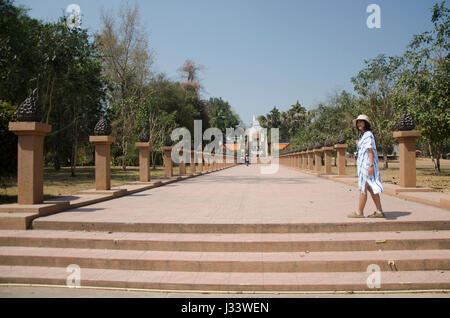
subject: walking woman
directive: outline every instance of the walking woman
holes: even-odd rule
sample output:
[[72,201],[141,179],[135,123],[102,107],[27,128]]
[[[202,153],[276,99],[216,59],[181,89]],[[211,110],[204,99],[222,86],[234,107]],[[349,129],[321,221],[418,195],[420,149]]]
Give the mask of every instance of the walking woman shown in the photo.
[[369,117],[365,115],[360,115],[352,122],[356,127],[358,134],[357,157],[358,186],[360,191],[358,211],[348,215],[348,217],[357,218],[365,218],[363,213],[367,198],[367,191],[370,192],[372,198],[376,206],[377,211],[367,216],[370,218],[384,218],[385,216],[382,210],[380,197],[380,193],[384,191],[380,175],[375,138],[371,130],[371,123]]

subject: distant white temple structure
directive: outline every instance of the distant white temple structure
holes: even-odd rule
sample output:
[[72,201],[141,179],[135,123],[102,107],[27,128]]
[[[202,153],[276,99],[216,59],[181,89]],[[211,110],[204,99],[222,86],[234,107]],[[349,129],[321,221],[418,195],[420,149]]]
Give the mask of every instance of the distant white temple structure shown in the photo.
[[255,115],[253,116],[252,126],[246,130],[246,148],[249,154],[251,162],[258,162],[258,158],[268,156],[268,146],[267,129],[264,129],[260,124]]

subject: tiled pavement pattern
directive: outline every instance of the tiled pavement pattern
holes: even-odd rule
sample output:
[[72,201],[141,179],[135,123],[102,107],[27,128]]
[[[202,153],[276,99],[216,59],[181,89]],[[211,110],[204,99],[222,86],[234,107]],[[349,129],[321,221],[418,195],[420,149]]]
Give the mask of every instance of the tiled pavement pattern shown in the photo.
[[[0,231],[0,283],[23,283],[65,285],[68,274],[66,267],[70,264],[78,264],[81,268],[81,285],[86,286],[137,288],[161,290],[236,291],[328,291],[450,289],[450,211],[382,194],[382,202],[387,219],[350,219],[346,217],[357,205],[358,193],[355,187],[280,167],[278,173],[264,176],[257,165],[239,166],[134,194],[33,220],[33,230]],[[367,284],[367,267],[372,264],[380,266],[380,288],[371,289]],[[373,212],[374,206],[369,197],[365,213]]]

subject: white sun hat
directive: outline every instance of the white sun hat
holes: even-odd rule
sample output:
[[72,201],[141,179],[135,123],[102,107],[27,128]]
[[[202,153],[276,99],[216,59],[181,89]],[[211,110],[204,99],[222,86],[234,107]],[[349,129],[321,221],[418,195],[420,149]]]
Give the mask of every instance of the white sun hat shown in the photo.
[[356,122],[359,120],[363,120],[367,122],[372,126],[372,124],[368,116],[363,114],[361,115],[360,115],[355,119],[353,121],[353,125],[356,125]]

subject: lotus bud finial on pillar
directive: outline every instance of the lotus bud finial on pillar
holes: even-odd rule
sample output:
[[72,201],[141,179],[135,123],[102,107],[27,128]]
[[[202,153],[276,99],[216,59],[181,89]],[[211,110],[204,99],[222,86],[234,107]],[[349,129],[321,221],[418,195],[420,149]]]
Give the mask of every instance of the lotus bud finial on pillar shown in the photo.
[[37,92],[37,88],[29,91],[29,95],[22,104],[19,105],[17,113],[18,121],[21,122],[40,122],[43,117],[43,112],[42,107],[38,99]]
[[149,130],[145,128],[143,128],[140,133],[139,136],[139,142],[149,142],[150,138]]
[[400,131],[410,131],[414,129],[415,127],[415,123],[412,117],[407,111],[407,107],[405,106],[404,106],[402,115],[401,116],[397,123],[397,129]]
[[97,123],[94,129],[94,136],[107,136],[111,135],[111,127],[106,117],[107,116],[102,116],[102,117]]
[[337,139],[336,144],[345,144],[346,142],[343,132],[341,131]]

